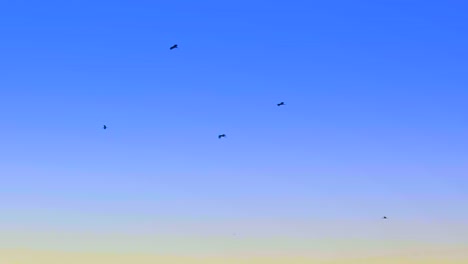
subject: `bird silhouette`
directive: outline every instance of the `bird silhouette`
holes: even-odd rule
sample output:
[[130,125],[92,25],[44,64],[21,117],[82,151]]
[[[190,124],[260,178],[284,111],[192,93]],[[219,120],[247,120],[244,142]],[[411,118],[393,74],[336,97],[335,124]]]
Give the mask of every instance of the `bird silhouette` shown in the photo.
[[284,102],[281,102],[276,105],[278,106],[284,105]]
[[385,217],[384,215],[383,219],[387,219],[386,215]]
[[107,129],[107,126],[105,125],[104,124],[103,129]]
[[220,139],[223,137],[226,137],[226,135],[224,134],[222,134],[217,137]]
[[171,46],[170,49],[171,50],[179,47],[178,46],[176,43],[175,45]]

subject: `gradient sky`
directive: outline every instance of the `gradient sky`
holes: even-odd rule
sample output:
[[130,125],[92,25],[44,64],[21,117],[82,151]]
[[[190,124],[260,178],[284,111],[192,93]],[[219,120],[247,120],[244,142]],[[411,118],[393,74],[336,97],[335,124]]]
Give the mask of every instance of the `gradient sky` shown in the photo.
[[[468,35],[467,1],[404,0],[256,1],[153,1],[145,0],[99,1],[5,0],[0,2],[0,147],[0,260],[12,254],[2,250],[40,250],[59,252],[129,253],[180,256],[219,256],[223,257],[276,256],[340,259],[381,257],[381,261],[442,250],[426,261],[468,250]],[[177,43],[180,49],[169,51],[169,47]],[[216,135],[223,133],[228,136],[220,141]],[[16,263],[33,264],[24,259]]]

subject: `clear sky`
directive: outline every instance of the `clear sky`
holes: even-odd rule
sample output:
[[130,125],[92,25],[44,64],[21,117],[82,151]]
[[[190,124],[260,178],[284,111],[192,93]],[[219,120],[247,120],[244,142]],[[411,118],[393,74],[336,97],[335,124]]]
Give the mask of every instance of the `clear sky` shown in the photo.
[[[143,0],[99,1],[5,0],[0,2],[0,210],[0,258],[12,255],[1,250],[34,250],[144,254],[182,256],[219,256],[231,258],[257,255],[338,259],[379,257],[383,261],[403,255],[412,257],[434,248],[445,248],[434,259],[450,252],[468,252],[468,34],[468,2],[459,0],[259,1],[155,1]],[[175,43],[180,48],[168,50]]]

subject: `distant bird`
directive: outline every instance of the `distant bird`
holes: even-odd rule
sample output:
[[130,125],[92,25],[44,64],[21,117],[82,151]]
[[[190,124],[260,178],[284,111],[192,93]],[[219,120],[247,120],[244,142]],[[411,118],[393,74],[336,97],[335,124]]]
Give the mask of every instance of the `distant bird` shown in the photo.
[[107,129],[107,126],[105,125],[104,124],[103,129]]
[[224,134],[222,134],[217,137],[220,139],[223,137],[226,137],[226,135]]
[[278,106],[285,105],[284,102],[281,102],[276,105]]
[[384,215],[383,219],[387,219],[386,215],[385,217]]
[[178,46],[176,43],[175,45],[171,46],[170,49],[171,50],[179,47]]

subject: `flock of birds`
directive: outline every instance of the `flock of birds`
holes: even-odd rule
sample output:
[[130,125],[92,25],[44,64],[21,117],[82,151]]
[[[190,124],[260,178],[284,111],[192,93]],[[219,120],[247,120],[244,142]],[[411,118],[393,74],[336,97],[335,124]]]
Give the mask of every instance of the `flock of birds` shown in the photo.
[[[168,49],[172,50],[178,48],[178,46],[179,45],[175,44]],[[226,136],[226,134],[220,134],[219,136],[218,134],[218,139],[225,138]],[[281,103],[277,103],[278,108],[279,106],[283,106],[286,104],[283,102],[279,102]],[[103,127],[104,131],[105,129],[106,131],[107,127],[105,124]],[[381,218],[385,220],[388,218],[385,216],[383,217]]]

